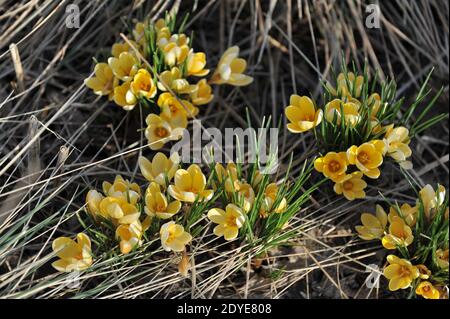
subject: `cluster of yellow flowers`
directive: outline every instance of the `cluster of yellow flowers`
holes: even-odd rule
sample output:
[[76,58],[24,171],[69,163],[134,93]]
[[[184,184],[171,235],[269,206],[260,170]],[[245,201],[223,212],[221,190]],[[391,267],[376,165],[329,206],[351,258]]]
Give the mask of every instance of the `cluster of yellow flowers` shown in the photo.
[[404,259],[392,254],[387,256],[388,265],[384,270],[384,275],[389,281],[389,290],[394,291],[414,287],[416,294],[428,299],[438,299],[445,296],[444,286],[448,286],[449,251],[448,232],[448,219],[449,211],[445,188],[439,184],[437,192],[430,185],[426,185],[419,193],[419,197],[414,208],[406,203],[400,206],[396,205],[391,206],[388,215],[379,204],[376,208],[376,214],[364,213],[361,216],[362,225],[356,227],[359,237],[364,240],[380,240],[384,248],[388,250],[398,250]]
[[[302,133],[310,130],[322,123],[322,131],[326,134],[327,129],[344,127],[344,130],[357,130],[355,135],[364,136],[365,122],[369,122],[370,131],[367,140],[359,145],[355,145],[351,143],[343,149],[338,146],[336,150],[332,145],[326,145],[333,150],[315,160],[315,169],[334,182],[334,191],[338,194],[343,194],[348,200],[352,200],[365,197],[364,189],[368,186],[363,179],[363,175],[376,180],[380,175],[380,167],[383,162],[383,157],[388,156],[392,158],[404,168],[409,169],[413,165],[406,159],[412,155],[412,151],[408,145],[410,141],[408,129],[402,126],[394,127],[394,124],[382,125],[382,118],[378,118],[378,114],[382,113],[387,106],[387,101],[383,104],[379,93],[373,93],[366,98],[362,98],[363,87],[365,80],[363,76],[356,76],[351,72],[339,74],[337,78],[337,90],[328,84],[327,89],[333,99],[325,104],[323,110],[316,107],[314,102],[307,96],[292,95],[290,99],[290,105],[286,107],[285,114],[290,123],[286,124],[288,129],[291,133]],[[358,169],[351,172],[347,171],[350,165],[354,165]],[[325,113],[325,122],[322,121]]]
[[207,104],[214,98],[210,84],[227,84],[237,86],[245,86],[252,82],[253,78],[244,74],[247,64],[245,60],[239,57],[239,47],[235,46],[228,48],[224,53],[210,79],[191,80],[192,77],[201,78],[209,74],[210,70],[206,68],[206,54],[202,52],[194,52],[191,46],[191,40],[185,33],[174,33],[174,27],[171,19],[159,19],[156,23],[140,22],[136,24],[131,36],[134,39],[116,43],[112,46],[111,56],[106,63],[96,63],[94,70],[95,76],[86,79],[84,83],[98,95],[106,96],[125,110],[130,111],[140,102],[145,105],[153,102],[160,110],[159,114],[150,113],[147,117],[145,134],[151,149],[156,150],[161,148],[167,141],[179,139],[182,135],[181,129],[187,128],[188,119],[196,116],[199,111],[198,106]]

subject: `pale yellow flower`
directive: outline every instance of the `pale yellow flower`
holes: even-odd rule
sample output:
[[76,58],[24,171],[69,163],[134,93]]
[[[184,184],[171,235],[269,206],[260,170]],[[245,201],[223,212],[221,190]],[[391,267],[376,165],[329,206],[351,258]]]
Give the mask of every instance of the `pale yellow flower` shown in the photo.
[[145,135],[149,143],[149,147],[153,150],[157,150],[163,147],[165,143],[166,143],[172,140],[178,140],[182,135],[182,131],[178,128],[172,128],[171,124],[167,121],[161,117],[155,114],[149,114],[146,119],[147,127],[145,131]]
[[442,249],[437,249],[435,253],[437,261],[438,264],[440,268],[444,269],[448,269],[449,267],[449,250],[448,248],[444,250]]
[[130,224],[135,222],[139,220],[140,215],[140,211],[138,210],[137,206],[129,203],[123,198],[110,197],[108,196],[101,200],[99,207],[102,216],[108,216],[112,221],[115,225],[124,224]]
[[384,143],[379,140],[373,140],[373,141],[365,143],[359,146],[352,145],[347,151],[347,158],[349,163],[357,166],[362,173],[370,178],[375,179],[380,176],[380,171],[378,167],[383,163],[383,159]]
[[164,54],[164,59],[166,64],[170,66],[181,65],[186,59],[188,55],[190,50],[189,45],[189,38],[184,34],[174,34],[168,39],[164,38],[160,38],[158,42],[159,46],[161,47]]
[[145,201],[145,210],[146,214],[152,217],[156,216],[161,219],[167,219],[173,217],[177,213],[178,213],[181,208],[181,202],[176,200],[169,203],[166,196],[162,192],[150,193],[152,192],[146,194]]
[[179,100],[170,93],[164,93],[159,96],[157,103],[162,111],[160,117],[171,124],[172,127],[185,128],[187,127],[187,119],[196,116],[198,113],[198,108],[192,105],[189,101],[185,100]]
[[387,215],[381,206],[377,204],[376,209],[376,214],[375,216],[371,214],[367,213],[362,213],[361,218],[362,226],[357,226],[355,227],[361,239],[366,240],[380,239],[384,235],[388,220]]
[[403,127],[399,127],[393,128],[392,126],[388,128],[383,141],[386,147],[385,150],[387,155],[391,157],[400,164],[403,168],[408,169],[412,168],[412,163],[406,159],[412,155],[412,151],[408,145],[410,141],[408,128]]
[[335,96],[339,96],[346,97],[353,96],[357,99],[361,94],[364,81],[364,76],[357,76],[352,72],[348,72],[346,77],[345,73],[340,73],[337,78],[337,92],[331,85],[327,84],[327,86],[331,94]]
[[394,255],[388,255],[387,260],[389,264],[384,270],[384,275],[389,281],[389,290],[392,291],[409,288],[414,280],[418,278],[420,274],[418,268],[411,264],[411,262],[405,259],[401,259]]
[[[136,74],[135,74],[130,86],[131,92],[137,97],[143,97],[147,99],[151,99],[155,96],[157,92],[157,88],[153,81],[151,74],[145,69],[139,69]],[[131,104],[133,101],[130,95],[130,99],[126,101]]]
[[187,58],[187,76],[205,76],[209,73],[209,69],[205,69],[206,63],[206,57],[205,53],[201,52],[194,53],[192,49],[190,51]]
[[133,36],[135,40],[139,45],[144,46],[146,41],[145,36],[145,30],[147,23],[147,22],[143,21],[145,22],[140,22],[136,23],[135,27],[132,32]]
[[233,204],[227,204],[225,211],[221,209],[216,208],[209,210],[208,214],[208,218],[214,223],[218,224],[214,229],[214,234],[219,237],[224,236],[224,239],[228,241],[235,239],[238,235],[239,229],[244,225],[245,221],[245,216],[243,210],[237,206]]
[[121,85],[117,86],[114,88],[114,92],[113,99],[116,104],[120,106],[125,110],[127,111],[131,111],[135,106],[137,102],[137,100],[134,95],[130,90],[130,86],[131,82],[125,82]]
[[[218,180],[220,184],[223,184],[225,189],[227,193],[232,193],[236,192],[239,188],[239,182],[237,174],[237,168],[235,164],[236,163],[231,162],[230,161],[225,169],[220,163],[216,163],[215,168],[215,172]],[[214,188],[216,189],[220,186],[218,185],[214,185]]]
[[114,180],[112,184],[106,181],[102,183],[103,193],[107,196],[109,196],[122,199],[132,204],[136,204],[139,198],[141,193],[139,185],[136,183],[132,183],[129,181],[122,178],[124,177],[117,175]]
[[287,206],[287,200],[283,196],[275,208],[274,205],[278,197],[279,189],[276,183],[271,183],[266,186],[264,193],[264,197],[260,207],[260,211],[259,212],[262,217],[267,217],[270,212],[278,213],[282,213],[286,210]]
[[251,185],[247,183],[239,183],[237,190],[237,195],[238,201],[245,212],[249,212],[254,202],[255,198],[255,193]]
[[107,214],[103,215],[103,214],[100,210],[100,205],[99,207],[101,200],[105,198],[104,197],[101,193],[95,190],[89,190],[86,197],[87,210],[96,221],[97,219],[97,215],[99,215],[103,217],[104,218],[108,218]]
[[166,223],[161,226],[160,233],[161,242],[162,246],[166,251],[170,251],[181,252],[185,250],[185,246],[192,240],[192,236],[184,230],[183,226],[175,223],[174,221],[169,221],[171,222]]
[[189,94],[193,92],[197,89],[195,85],[190,85],[186,79],[182,77],[182,73],[178,67],[172,67],[170,71],[166,71],[162,72],[159,76],[159,81],[157,85],[161,91],[167,91],[170,89],[175,92],[181,94]]
[[142,156],[139,157],[138,162],[142,175],[150,182],[155,182],[162,186],[166,187],[169,182],[171,181],[174,176],[180,162],[180,159],[178,153],[172,153],[168,159],[164,153],[158,152],[153,158],[151,162],[146,158]]
[[387,249],[392,250],[397,248],[398,246],[403,247],[407,247],[413,242],[414,238],[411,228],[404,222],[404,220],[397,216],[394,216],[390,222],[389,233],[382,238],[382,245]]
[[207,83],[206,79],[201,79],[196,85],[196,90],[194,91],[190,94],[190,98],[193,104],[197,105],[201,105],[208,104],[214,97],[211,86]]
[[321,109],[317,110],[315,109],[314,104],[310,98],[306,96],[291,95],[290,100],[290,105],[286,107],[285,112],[286,116],[290,122],[286,125],[289,131],[295,133],[301,133],[309,130],[320,124],[322,120],[323,113]]
[[364,190],[367,186],[367,183],[362,179],[363,173],[358,171],[349,174],[345,180],[334,184],[334,190],[338,195],[343,194],[347,200],[361,199],[365,198],[366,194],[365,194]]
[[180,169],[176,171],[174,181],[174,185],[169,185],[168,190],[169,194],[174,198],[180,201],[193,203],[196,200],[202,201],[211,199],[213,195],[213,190],[206,189],[206,178],[198,165],[193,164],[188,167],[188,170]]
[[341,119],[344,118],[345,124],[349,126],[354,127],[358,123],[360,119],[359,110],[359,104],[352,102],[345,102],[339,99],[335,99],[325,104],[325,117],[328,122],[332,122],[336,119],[338,125],[342,124],[341,123]]
[[94,72],[95,76],[84,80],[85,85],[94,91],[94,94],[102,96],[107,94],[110,101],[113,97],[114,89],[118,84],[118,79],[114,75],[109,65],[105,63],[99,63],[95,65]]
[[142,224],[138,221],[132,222],[134,223],[123,225],[119,225],[116,230],[116,238],[120,240],[119,247],[122,254],[128,254],[133,248],[142,244],[141,238],[143,233]]
[[417,295],[421,295],[423,298],[428,299],[438,299],[440,298],[440,294],[439,290],[434,287],[429,281],[423,281],[421,282],[420,282],[415,291]]
[[413,227],[416,223],[418,212],[418,207],[416,206],[410,206],[409,204],[405,203],[400,208],[400,214],[402,215],[399,215],[397,208],[392,206],[390,207],[390,211],[388,216],[390,221],[394,220],[394,217],[400,217],[404,219],[408,226]]
[[378,113],[380,110],[381,102],[381,98],[379,94],[378,93],[374,93],[370,95],[368,99],[368,105],[371,109],[370,119],[372,120],[376,120],[377,118]]
[[347,163],[347,156],[345,152],[338,152],[340,153],[333,152],[329,152],[323,157],[318,158],[314,162],[314,166],[317,171],[322,173],[336,183],[336,182],[340,182],[344,181],[347,177],[346,173],[348,161]]
[[[112,52],[113,57],[118,58],[122,52],[127,52],[134,53],[134,49],[126,42],[121,42],[117,43],[114,43],[112,47],[111,54]],[[129,40],[131,44],[135,49],[139,50],[140,48],[138,45],[138,44],[131,40]]]
[[122,52],[118,58],[112,57],[108,58],[108,64],[113,72],[114,76],[121,80],[126,82],[132,80],[134,76],[138,71],[139,67],[137,58],[132,54],[128,52]]
[[52,249],[60,259],[52,263],[52,266],[57,270],[61,272],[81,271],[90,267],[92,263],[91,241],[88,236],[82,233],[78,233],[76,237],[76,241],[67,237],[60,237],[54,240],[52,244]]
[[243,74],[246,70],[247,64],[246,59],[238,58],[239,52],[239,46],[234,46],[227,49],[223,54],[214,73],[211,78],[210,83],[219,84],[228,84],[236,86],[246,86],[253,82],[253,78],[247,75]]
[[419,197],[423,205],[425,214],[428,220],[435,216],[437,208],[442,205],[445,200],[446,191],[444,186],[438,184],[438,188],[436,192],[431,185],[427,184],[426,186],[422,188],[419,192]]

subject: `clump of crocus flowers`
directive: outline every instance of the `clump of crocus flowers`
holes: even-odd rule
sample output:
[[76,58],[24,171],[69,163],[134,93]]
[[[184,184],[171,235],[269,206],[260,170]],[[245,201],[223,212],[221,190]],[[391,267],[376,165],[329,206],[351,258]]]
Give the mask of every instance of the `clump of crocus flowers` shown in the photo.
[[[409,145],[411,138],[415,135],[448,116],[444,114],[429,118],[426,122],[417,121],[412,124],[410,129],[406,127],[412,114],[418,105],[428,93],[424,94],[422,89],[414,102],[407,108],[402,117],[398,115],[404,99],[397,99],[395,95],[396,84],[393,80],[382,82],[379,86],[376,80],[370,81],[366,72],[361,75],[347,71],[345,67],[343,72],[336,77],[336,88],[327,82],[324,86],[324,100],[319,104],[306,96],[291,95],[290,103],[285,110],[285,114],[288,120],[287,129],[293,133],[302,133],[313,130],[320,155],[315,160],[315,169],[333,182],[335,193],[342,195],[349,200],[365,198],[367,183],[365,179],[378,179],[381,174],[381,167],[386,158],[392,159],[404,169],[412,169],[411,157],[412,151]],[[436,98],[417,116],[422,120],[432,104]],[[428,83],[428,77],[423,86]]]
[[144,106],[147,116],[145,134],[150,148],[154,150],[162,148],[165,143],[181,138],[183,129],[187,127],[188,120],[196,116],[200,107],[211,102],[214,97],[211,85],[226,84],[236,86],[242,86],[249,85],[254,79],[245,73],[247,66],[246,60],[239,58],[239,47],[235,46],[228,48],[224,53],[210,78],[205,78],[211,73],[207,66],[206,54],[202,52],[196,52],[192,46],[192,38],[183,33],[184,23],[177,27],[175,18],[167,15],[165,19],[160,19],[153,23],[146,21],[136,23],[132,33],[112,46],[111,55],[106,62],[100,62],[95,65],[93,76],[85,80],[85,84],[97,95],[106,96],[127,111],[131,111],[138,105]]
[[364,240],[380,240],[383,247],[388,251],[387,264],[384,270],[384,275],[389,282],[388,286],[390,291],[395,291],[403,289],[411,289],[411,294],[428,299],[448,298],[449,261],[449,218],[448,197],[444,187],[440,184],[435,191],[431,185],[427,185],[419,191],[418,199],[413,207],[407,203],[400,205],[391,203],[388,214],[381,206],[377,205],[375,215],[368,213],[362,213],[361,218],[362,225],[356,227],[359,237]]

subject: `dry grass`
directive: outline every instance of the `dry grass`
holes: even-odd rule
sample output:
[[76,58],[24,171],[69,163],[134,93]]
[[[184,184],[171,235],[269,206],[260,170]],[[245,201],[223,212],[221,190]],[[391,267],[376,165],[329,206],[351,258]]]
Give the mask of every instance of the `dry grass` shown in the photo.
[[[329,77],[332,68],[338,69],[341,54],[361,67],[366,57],[371,71],[383,69],[383,75],[397,79],[399,93],[412,101],[420,83],[433,66],[437,68],[432,77],[433,90],[444,86],[444,92],[432,113],[448,112],[449,23],[447,1],[381,1],[381,29],[365,29],[365,1],[248,0],[244,1],[135,1],[126,5],[120,1],[70,1],[81,8],[80,29],[68,29],[65,25],[65,8],[69,1],[38,0],[0,1],[0,297],[79,298],[255,297],[274,298],[374,298],[386,296],[383,291],[369,291],[364,285],[366,264],[382,264],[379,247],[361,242],[352,232],[360,212],[381,199],[380,193],[393,200],[410,203],[414,197],[397,168],[388,165],[383,179],[369,187],[368,201],[348,202],[324,188],[314,194],[310,205],[302,209],[291,225],[298,235],[291,245],[265,253],[256,247],[249,250],[220,242],[207,231],[193,243],[190,278],[183,278],[177,271],[176,261],[159,250],[139,251],[127,259],[103,256],[96,261],[91,272],[82,274],[80,290],[67,287],[67,275],[56,274],[50,267],[52,238],[81,231],[76,215],[82,215],[85,191],[118,174],[144,183],[136,165],[138,154],[150,155],[139,127],[143,117],[138,111],[127,113],[88,92],[82,83],[92,70],[92,57],[105,57],[111,45],[135,18],[161,16],[167,9],[190,14],[189,29],[194,31],[196,46],[209,54],[209,66],[214,66],[223,51],[231,44],[239,45],[255,79],[253,86],[242,88],[216,88],[216,99],[201,112],[204,127],[246,127],[245,107],[249,108],[254,125],[261,123],[262,115],[271,116],[274,127],[280,119],[284,126],[283,110],[291,93],[321,95],[319,81]],[[449,133],[447,123],[441,123],[418,138],[412,144],[414,169],[411,174],[421,184],[441,182],[448,188]],[[312,154],[313,138],[311,134],[293,135],[283,130],[279,139],[280,160],[286,162],[294,152],[293,179],[306,158]]]

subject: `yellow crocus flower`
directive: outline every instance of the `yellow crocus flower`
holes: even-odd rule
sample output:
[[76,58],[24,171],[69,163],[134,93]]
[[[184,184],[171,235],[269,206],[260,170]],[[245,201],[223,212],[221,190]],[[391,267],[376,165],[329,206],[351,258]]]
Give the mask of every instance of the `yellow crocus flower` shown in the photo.
[[351,200],[365,198],[366,194],[365,194],[364,190],[367,186],[367,184],[362,178],[363,174],[358,171],[349,174],[345,180],[341,182],[335,183],[334,187],[334,191],[338,194],[343,194],[347,200]]
[[439,290],[434,287],[429,281],[423,281],[421,282],[420,282],[415,291],[417,295],[421,295],[423,298],[428,299],[438,299],[440,298],[440,294]]
[[64,272],[79,271],[84,270],[90,267],[92,263],[91,241],[88,236],[83,233],[78,233],[76,237],[76,241],[67,237],[60,237],[55,239],[52,244],[52,249],[60,259],[52,263],[52,265],[57,271]]
[[214,73],[210,79],[210,83],[217,84],[227,84],[237,86],[244,86],[248,85],[253,82],[253,78],[247,75],[243,74],[246,70],[247,64],[246,59],[238,58],[239,54],[239,46],[234,46],[227,49],[223,54]]
[[409,136],[409,130],[404,127],[400,127],[394,128],[392,126],[388,127],[383,141],[386,147],[385,150],[387,155],[391,157],[400,164],[403,168],[408,169],[412,168],[412,162],[405,160],[412,155],[412,151],[408,145],[410,141]]
[[418,207],[416,206],[413,207],[406,203],[404,203],[400,208],[400,216],[396,207],[390,206],[390,211],[388,216],[390,221],[394,220],[394,217],[400,217],[404,219],[408,226],[412,227],[415,225],[417,217],[418,211]]
[[157,85],[161,91],[167,91],[170,89],[177,93],[184,94],[189,94],[195,91],[198,88],[194,85],[190,85],[188,81],[184,78],[182,78],[182,73],[178,67],[172,67],[170,71],[166,71],[162,72],[159,76],[159,81]]
[[156,216],[161,219],[167,219],[173,217],[177,213],[178,213],[181,208],[181,202],[176,200],[169,203],[166,196],[160,192],[150,193],[146,194],[145,201],[145,210],[146,214],[152,217]]
[[448,248],[446,249],[437,249],[435,253],[437,262],[440,268],[444,269],[448,269],[449,267],[449,250]]
[[157,150],[163,147],[166,142],[173,140],[178,140],[182,135],[182,131],[177,128],[172,128],[171,124],[167,121],[161,117],[155,114],[149,114],[146,119],[147,127],[145,131],[145,135],[149,143],[149,147],[153,150]]
[[317,110],[315,109],[314,104],[310,98],[306,96],[291,95],[290,100],[290,105],[286,107],[285,112],[286,116],[291,123],[287,123],[287,127],[290,132],[297,133],[301,133],[309,130],[320,124],[322,120],[323,113],[321,109]]
[[[130,88],[133,94],[138,97],[143,97],[149,99],[153,98],[157,92],[157,88],[153,81],[152,77],[149,72],[145,69],[139,69],[135,75],[130,85]],[[131,99],[127,102],[133,102]]]
[[403,247],[407,247],[413,242],[414,238],[411,228],[399,217],[395,215],[390,223],[389,229],[389,233],[382,238],[382,245],[387,249],[392,250],[397,248],[397,246]]
[[379,94],[378,93],[374,93],[370,95],[368,99],[368,105],[371,109],[370,119],[372,120],[376,120],[377,119],[377,115],[380,109],[381,103],[381,98]]
[[115,77],[121,80],[126,82],[132,80],[134,76],[137,72],[139,68],[138,67],[138,61],[134,55],[128,52],[122,52],[118,58],[112,57],[108,58],[108,64],[112,70]]
[[122,178],[124,177],[117,175],[114,180],[112,184],[106,181],[102,183],[103,193],[107,196],[109,196],[122,199],[132,204],[136,204],[139,198],[141,193],[139,185],[136,183],[132,183],[129,181]]
[[342,117],[344,118],[345,124],[354,127],[358,123],[360,119],[359,110],[359,104],[352,102],[345,102],[339,99],[335,99],[325,104],[325,117],[328,122],[333,122],[336,117],[337,124],[340,125]]
[[143,232],[142,226],[139,221],[132,222],[134,223],[123,225],[119,225],[116,230],[116,238],[120,240],[119,245],[120,250],[122,254],[128,254],[133,248],[142,244],[142,240],[141,240]]
[[217,178],[219,182],[219,185],[217,185],[213,184],[215,190],[218,188],[220,184],[223,184],[226,192],[231,193],[236,192],[239,188],[239,182],[237,174],[237,169],[235,164],[231,162],[227,164],[227,168],[224,168],[220,163],[216,163],[215,167],[215,171]]
[[199,109],[186,100],[179,100],[170,93],[164,93],[159,96],[157,103],[162,111],[160,117],[170,123],[172,127],[187,128],[187,119],[192,117],[197,116]]
[[423,205],[426,218],[431,220],[435,216],[437,208],[442,205],[445,200],[446,191],[443,185],[439,185],[436,192],[431,185],[427,184],[426,186],[422,188],[419,192],[419,197]]
[[96,190],[89,190],[86,196],[86,200],[87,210],[90,215],[96,220],[97,220],[97,215],[99,215],[103,217],[104,218],[108,218],[108,215],[104,215],[100,210],[100,203],[104,197],[101,193]]
[[348,72],[346,77],[345,73],[340,73],[337,78],[337,91],[329,84],[327,84],[328,89],[332,95],[346,97],[353,96],[356,98],[360,97],[362,91],[362,87],[364,83],[364,76],[357,76],[352,72]]
[[196,83],[196,90],[195,90],[190,94],[190,98],[193,104],[197,105],[201,105],[208,104],[214,97],[211,86],[207,83],[206,79],[203,79]]
[[205,53],[201,52],[194,53],[192,49],[191,49],[188,55],[187,60],[187,76],[198,76],[200,77],[205,76],[209,73],[209,69],[205,69],[206,63],[206,57]]
[[380,140],[374,140],[370,142],[364,143],[358,147],[354,145],[350,147],[347,151],[347,157],[349,163],[357,166],[362,173],[370,178],[375,179],[379,177],[380,173],[379,167],[383,162],[384,143]]
[[431,276],[431,272],[425,265],[421,264],[420,265],[416,265],[416,266],[420,273],[419,278],[422,279],[426,280],[427,279]]
[[361,218],[362,226],[360,225],[355,227],[361,239],[366,240],[380,239],[384,235],[388,220],[387,215],[384,210],[380,205],[376,205],[376,212],[375,216],[371,214],[367,213],[362,213]]
[[135,222],[139,220],[140,213],[136,205],[130,204],[125,200],[121,198],[110,197],[108,196],[101,200],[99,207],[102,216],[107,216],[111,219],[113,223],[117,225],[122,224],[130,224]]
[[102,96],[107,95],[110,101],[113,97],[114,89],[118,84],[118,79],[114,75],[112,70],[108,64],[104,63],[99,63],[95,65],[94,72],[95,76],[87,79],[86,78],[84,82],[86,86],[93,90],[94,94]]
[[192,240],[192,236],[184,230],[183,226],[175,223],[174,221],[169,221],[171,222],[166,223],[161,226],[160,233],[161,242],[162,246],[166,251],[170,251],[181,252],[185,250],[185,246]]
[[138,162],[142,175],[150,182],[155,182],[162,186],[166,187],[166,182],[170,182],[174,176],[180,162],[180,159],[178,153],[174,153],[168,158],[164,153],[158,152],[153,158],[151,162],[146,158],[142,156],[139,157]]
[[186,59],[189,53],[189,38],[184,34],[173,34],[169,39],[163,38],[165,37],[159,39],[158,43],[164,54],[164,59],[166,64],[170,66],[181,65]]
[[340,182],[344,181],[347,177],[346,173],[347,167],[347,156],[345,152],[338,152],[340,153],[333,152],[329,152],[323,157],[318,158],[314,162],[314,166],[317,171],[322,173],[336,183],[336,182]]
[[389,291],[395,291],[401,289],[405,289],[410,287],[413,281],[419,277],[419,272],[417,268],[411,264],[411,262],[405,259],[402,259],[394,255],[388,255],[387,260],[389,264],[384,270],[384,275],[389,281]]
[[245,216],[243,210],[237,206],[233,204],[228,204],[224,210],[218,208],[214,208],[208,211],[207,217],[214,223],[218,224],[213,231],[215,235],[219,237],[223,236],[225,240],[229,241],[235,239],[238,235],[239,229],[244,225],[245,221]]
[[130,90],[130,82],[125,82],[121,85],[117,86],[114,88],[114,92],[113,99],[116,104],[120,106],[125,110],[127,111],[131,111],[135,106],[137,102],[137,100],[134,95]]
[[198,165],[193,164],[188,167],[188,170],[180,169],[176,171],[174,181],[174,185],[169,185],[168,190],[169,194],[174,198],[180,201],[193,203],[196,199],[200,201],[208,200],[212,198],[213,194],[213,190],[205,189],[206,185],[206,178]]
[[237,190],[237,195],[239,203],[240,202],[242,202],[242,207],[245,212],[249,212],[254,202],[255,198],[255,193],[251,185],[247,183],[239,183]]

